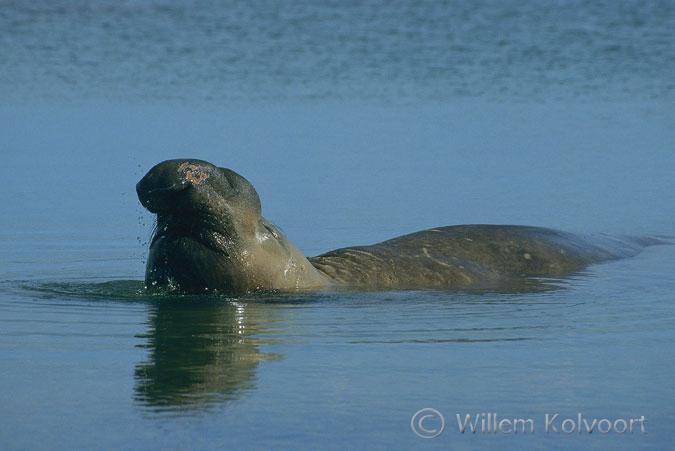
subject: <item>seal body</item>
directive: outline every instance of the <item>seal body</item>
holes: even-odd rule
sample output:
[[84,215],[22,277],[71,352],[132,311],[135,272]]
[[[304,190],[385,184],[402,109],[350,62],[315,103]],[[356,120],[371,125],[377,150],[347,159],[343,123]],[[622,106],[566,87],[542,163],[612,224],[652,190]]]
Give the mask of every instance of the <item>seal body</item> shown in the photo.
[[424,287],[449,289],[466,287],[487,281],[493,281],[505,275],[547,276],[568,274],[587,264],[635,255],[642,247],[639,243],[602,237],[586,237],[539,227],[499,225],[459,225],[432,229],[414,233],[369,246],[350,247],[329,252],[308,260],[332,280],[348,285],[381,288],[411,289]]
[[655,244],[639,240],[619,240],[606,237],[586,237],[539,227],[496,225],[465,225],[436,228],[410,234],[372,245],[343,248],[308,259],[280,232],[262,217],[259,195],[247,180],[233,171],[196,159],[178,159],[163,162],[152,168],[136,186],[140,202],[157,217],[147,262],[145,279],[147,288],[166,287],[192,293],[215,291],[234,294],[265,290],[311,290],[333,287],[370,290],[435,288],[440,289],[465,288],[508,275],[549,276],[570,274],[587,264],[634,255],[646,244]]

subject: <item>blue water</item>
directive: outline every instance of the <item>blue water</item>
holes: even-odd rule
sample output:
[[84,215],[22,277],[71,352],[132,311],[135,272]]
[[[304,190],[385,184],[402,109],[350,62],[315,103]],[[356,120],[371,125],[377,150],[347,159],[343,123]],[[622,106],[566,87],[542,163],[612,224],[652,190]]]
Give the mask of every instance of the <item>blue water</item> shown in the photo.
[[[142,279],[153,218],[138,203],[133,186],[153,164],[168,158],[197,157],[235,170],[253,182],[263,202],[263,213],[309,256],[347,245],[367,244],[429,227],[468,223],[530,224],[580,232],[675,237],[675,84],[675,7],[671,1],[443,2],[189,2],[1,2],[0,6],[0,134],[2,194],[0,201],[0,438],[1,449],[451,449],[669,449],[674,439],[675,246],[655,246],[630,259],[590,266],[574,276],[488,293],[419,291],[367,293],[264,294],[238,298],[154,296],[144,293]],[[535,433],[460,433],[456,416],[486,419],[489,413],[501,419],[532,419]],[[441,435],[427,441],[411,429],[412,416],[425,407],[438,410],[447,422]],[[602,427],[644,418],[631,432],[564,433],[579,416]],[[439,429],[439,418],[427,418],[424,427]],[[557,415],[552,425],[546,433],[546,415]]]

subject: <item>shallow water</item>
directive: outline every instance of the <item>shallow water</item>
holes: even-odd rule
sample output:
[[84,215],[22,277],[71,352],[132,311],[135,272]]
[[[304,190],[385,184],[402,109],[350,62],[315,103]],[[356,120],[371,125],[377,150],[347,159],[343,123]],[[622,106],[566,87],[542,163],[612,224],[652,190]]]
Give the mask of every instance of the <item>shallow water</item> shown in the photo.
[[[371,243],[429,227],[467,223],[529,224],[585,233],[675,237],[675,123],[673,113],[673,3],[616,1],[610,5],[560,1],[547,8],[503,2],[428,2],[414,8],[404,2],[318,3],[290,2],[280,6],[233,2],[226,8],[205,1],[175,8],[162,1],[96,3],[5,2],[0,10],[0,143],[3,158],[0,233],[0,439],[3,449],[142,448],[330,449],[497,448],[668,449],[673,440],[675,245],[652,246],[633,258],[591,266],[565,279],[519,281],[488,291],[458,291],[270,293],[242,297],[151,295],[143,290],[144,263],[153,219],[138,203],[133,186],[153,164],[168,158],[198,157],[232,169],[250,179],[262,198],[263,213],[309,256],[342,246]],[[532,419],[534,433],[461,432],[456,417],[486,420],[490,412],[501,419]],[[414,435],[410,420],[423,408],[434,408],[446,418],[444,433],[429,441]],[[586,421],[648,419],[630,431],[601,433],[609,422],[597,423],[593,433],[564,432],[580,414]],[[424,427],[439,429],[438,418],[427,418]],[[545,419],[558,415],[547,433]]]

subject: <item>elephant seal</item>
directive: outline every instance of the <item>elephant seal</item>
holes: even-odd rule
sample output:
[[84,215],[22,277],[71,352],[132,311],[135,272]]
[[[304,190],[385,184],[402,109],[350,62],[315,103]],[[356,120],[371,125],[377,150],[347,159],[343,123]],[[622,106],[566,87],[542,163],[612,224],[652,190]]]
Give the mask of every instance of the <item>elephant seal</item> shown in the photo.
[[246,179],[233,171],[198,159],[174,159],[157,164],[136,185],[137,194],[142,205],[158,217],[151,241],[145,276],[146,287],[167,287],[188,293],[219,292],[234,294],[272,290],[313,290],[336,286],[369,290],[436,288],[441,289],[465,288],[506,275],[547,276],[569,274],[587,264],[634,255],[645,245],[654,244],[644,239],[619,240],[606,237],[586,237],[539,227],[497,225],[465,225],[436,228],[406,235],[373,245],[342,248],[308,259],[280,232],[261,216],[261,202],[255,189]]

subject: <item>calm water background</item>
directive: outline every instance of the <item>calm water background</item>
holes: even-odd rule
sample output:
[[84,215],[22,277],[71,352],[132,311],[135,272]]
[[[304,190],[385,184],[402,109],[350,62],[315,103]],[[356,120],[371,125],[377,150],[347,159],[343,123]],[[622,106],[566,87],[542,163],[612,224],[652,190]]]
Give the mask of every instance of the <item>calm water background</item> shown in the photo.
[[[141,290],[152,217],[139,206],[133,186],[152,165],[167,158],[198,157],[235,170],[248,178],[260,192],[264,214],[310,256],[345,245],[366,244],[429,227],[466,223],[531,224],[581,232],[675,236],[675,5],[672,1],[552,2],[478,1],[249,2],[87,1],[4,1],[0,1],[0,136],[2,188],[0,230],[0,437],[2,449],[147,448],[468,449],[499,448],[669,449],[674,439],[675,247],[654,246],[632,259],[592,266],[568,279],[546,281],[549,288],[520,293],[412,292],[263,295],[240,298],[152,297]],[[535,434],[459,434],[456,416],[484,414],[534,420]],[[560,423],[581,413],[587,420],[645,418],[647,433],[563,434]],[[446,430],[434,440],[422,440],[411,431],[411,416],[429,406],[445,415]],[[545,416],[558,413],[558,434],[545,432]]]

